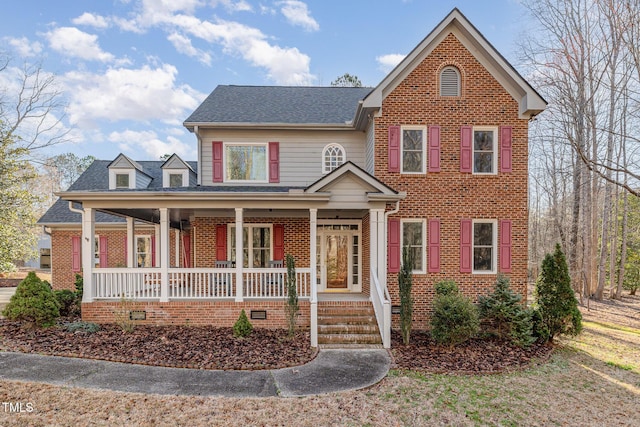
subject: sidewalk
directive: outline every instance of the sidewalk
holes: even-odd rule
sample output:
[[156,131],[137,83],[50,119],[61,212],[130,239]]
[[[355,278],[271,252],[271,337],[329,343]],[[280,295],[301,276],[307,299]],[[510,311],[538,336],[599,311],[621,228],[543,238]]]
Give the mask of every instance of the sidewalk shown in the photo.
[[48,383],[53,385],[155,394],[239,397],[264,397],[273,396],[290,397],[320,394],[365,388],[378,382],[387,375],[390,365],[390,359],[386,350],[370,349],[352,350],[322,349],[314,360],[305,365],[275,370],[253,371],[220,371],[156,367],[82,359],[7,352],[0,352],[0,379]]
[[0,288],[0,310],[1,312],[8,303],[9,303],[11,296],[15,293],[16,289],[15,287],[4,287]]

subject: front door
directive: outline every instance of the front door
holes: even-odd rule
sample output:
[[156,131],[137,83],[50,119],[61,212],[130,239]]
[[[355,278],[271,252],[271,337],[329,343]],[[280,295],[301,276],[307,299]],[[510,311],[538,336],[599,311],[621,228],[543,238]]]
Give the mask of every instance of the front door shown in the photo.
[[336,290],[348,290],[351,284],[350,282],[349,253],[349,236],[346,234],[328,234],[324,236],[324,260],[326,275],[326,285],[327,289]]

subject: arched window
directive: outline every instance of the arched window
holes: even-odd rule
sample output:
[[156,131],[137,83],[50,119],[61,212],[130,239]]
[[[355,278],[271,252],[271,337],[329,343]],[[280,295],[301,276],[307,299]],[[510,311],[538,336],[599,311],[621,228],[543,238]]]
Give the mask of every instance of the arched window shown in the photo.
[[323,151],[323,173],[328,173],[332,171],[342,165],[346,160],[346,153],[343,147],[338,144],[333,143],[326,146]]
[[440,96],[445,97],[456,97],[460,96],[461,92],[461,82],[459,70],[455,67],[451,66],[448,66],[441,70],[440,77]]

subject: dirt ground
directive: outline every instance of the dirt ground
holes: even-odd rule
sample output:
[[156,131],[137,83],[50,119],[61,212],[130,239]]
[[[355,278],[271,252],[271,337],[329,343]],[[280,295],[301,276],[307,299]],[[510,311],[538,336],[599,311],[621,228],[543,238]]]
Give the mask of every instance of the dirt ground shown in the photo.
[[622,301],[591,303],[588,311],[584,306],[585,331],[578,338],[560,341],[561,348],[545,363],[523,371],[490,375],[461,375],[429,374],[417,371],[393,371],[379,384],[364,390],[302,398],[247,398],[243,399],[149,395],[91,390],[0,380],[0,426],[62,425],[118,425],[165,426],[223,425],[296,426],[427,425],[489,425],[536,426],[540,425],[619,426],[640,425],[640,308],[640,297],[625,296]]

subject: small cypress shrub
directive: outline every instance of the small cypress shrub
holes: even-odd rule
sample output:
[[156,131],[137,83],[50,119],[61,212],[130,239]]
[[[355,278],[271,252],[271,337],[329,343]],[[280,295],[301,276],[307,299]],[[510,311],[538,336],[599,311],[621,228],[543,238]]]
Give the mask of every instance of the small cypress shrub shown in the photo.
[[552,341],[555,336],[565,334],[573,336],[578,335],[582,328],[582,317],[578,307],[578,303],[571,285],[571,281],[565,257],[558,243],[553,254],[547,254],[542,262],[540,274],[536,283],[535,292],[535,301],[534,306],[536,322],[534,326],[534,333],[545,341]]
[[400,298],[400,322],[403,344],[407,345],[409,344],[412,324],[413,299],[411,294],[412,288],[413,260],[405,246],[403,249],[403,260],[401,268],[398,274],[398,279]]
[[479,322],[478,311],[475,305],[467,298],[461,295],[455,282],[446,281],[436,285],[436,296],[433,303],[433,312],[431,320],[431,334],[434,340],[439,344],[451,347],[462,343],[468,340],[478,333],[479,329]]
[[253,329],[253,326],[248,319],[244,309],[243,309],[240,314],[238,319],[233,326],[233,331],[234,337],[239,338],[244,338],[250,335]]
[[479,297],[479,313],[481,321],[485,329],[489,333],[503,339],[509,340],[519,346],[526,347],[530,346],[535,340],[532,329],[531,312],[521,305],[522,296],[514,291],[510,288],[510,281],[508,277],[500,275],[497,280],[493,291],[490,295]]
[[293,256],[287,253],[286,258],[287,278],[286,282],[287,286],[287,301],[285,305],[285,312],[288,323],[288,337],[294,337],[297,319],[297,315],[300,310],[297,291],[296,280],[295,261]]
[[25,279],[20,282],[16,289],[15,293],[11,298],[9,303],[4,309],[2,314],[8,319],[13,320],[23,321],[38,327],[51,326],[60,315],[59,310],[59,305],[51,289],[49,283],[38,278],[34,272],[30,272]]
[[65,317],[71,317],[80,315],[80,307],[78,298],[76,292],[71,291],[67,289],[62,290],[58,290],[54,291],[54,295],[59,305],[60,316]]

